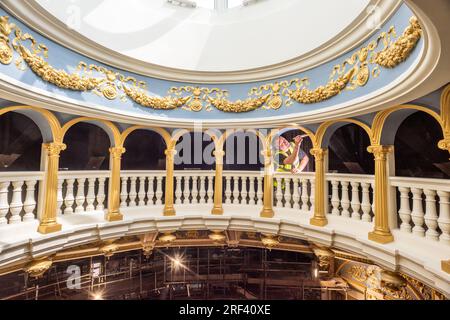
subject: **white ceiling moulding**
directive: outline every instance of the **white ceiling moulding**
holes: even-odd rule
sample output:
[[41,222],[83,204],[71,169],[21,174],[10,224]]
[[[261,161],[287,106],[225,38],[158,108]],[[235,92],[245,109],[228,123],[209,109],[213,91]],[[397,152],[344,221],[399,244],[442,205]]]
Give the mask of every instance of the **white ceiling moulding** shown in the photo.
[[[102,46],[77,32],[68,28],[65,24],[48,12],[35,1],[3,0],[1,5],[14,16],[48,38],[85,56],[117,68],[142,75],[161,79],[184,82],[209,84],[222,83],[241,83],[267,80],[300,73],[332,60],[344,53],[359,46],[370,36],[378,31],[375,27],[373,32],[367,32],[366,24],[373,19],[373,12],[365,10],[347,27],[333,38],[307,53],[292,59],[278,63],[257,68],[235,71],[212,72],[206,71],[195,71],[165,67],[133,58]],[[391,17],[402,3],[402,0],[371,0],[368,7],[376,7],[381,26]]]

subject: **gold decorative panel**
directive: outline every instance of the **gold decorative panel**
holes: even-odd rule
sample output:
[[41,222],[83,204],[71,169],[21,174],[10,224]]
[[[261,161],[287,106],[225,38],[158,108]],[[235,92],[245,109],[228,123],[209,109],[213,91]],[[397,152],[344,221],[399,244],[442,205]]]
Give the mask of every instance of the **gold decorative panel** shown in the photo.
[[[0,63],[6,65],[11,64],[14,59],[14,51],[19,55],[14,64],[21,70],[31,69],[41,79],[63,89],[83,92],[88,91],[110,100],[119,99],[123,101],[130,99],[141,106],[161,110],[181,109],[196,112],[204,110],[209,112],[214,108],[221,111],[238,113],[249,112],[260,108],[277,110],[283,106],[290,107],[294,101],[301,104],[309,104],[318,103],[332,98],[346,90],[355,90],[366,85],[371,78],[377,78],[381,72],[381,68],[394,68],[407,59],[411,54],[422,36],[422,30],[418,20],[414,17],[410,18],[410,23],[401,36],[397,38],[395,28],[391,27],[388,32],[381,32],[378,38],[360,49],[349,58],[333,68],[327,83],[313,89],[309,88],[310,79],[306,78],[300,79],[296,78],[264,84],[250,89],[246,99],[233,101],[229,100],[229,91],[218,88],[187,86],[173,87],[168,90],[167,95],[163,97],[151,95],[147,88],[148,84],[135,78],[125,76],[119,72],[100,66],[79,61],[77,70],[72,73],[55,68],[47,62],[49,51],[45,44],[38,44],[32,35],[28,33],[23,33],[19,27],[9,22],[9,16],[1,16],[0,21]],[[384,47],[378,52],[381,43]]]

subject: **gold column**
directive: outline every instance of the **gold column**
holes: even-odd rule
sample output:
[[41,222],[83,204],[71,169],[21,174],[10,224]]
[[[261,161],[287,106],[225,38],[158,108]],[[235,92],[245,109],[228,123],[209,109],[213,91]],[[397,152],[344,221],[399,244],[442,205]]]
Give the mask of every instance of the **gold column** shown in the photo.
[[441,261],[441,266],[443,271],[450,274],[450,260],[445,260],[447,261]]
[[310,224],[315,226],[319,226],[321,227],[327,225],[328,221],[326,216],[325,195],[325,164],[324,159],[327,153],[327,149],[315,148],[310,151],[315,158],[315,181],[314,216],[310,220]]
[[263,204],[263,208],[260,214],[261,217],[270,218],[274,216],[273,205],[273,162],[272,153],[270,149],[265,149],[262,153],[264,157],[264,165],[265,163],[264,172],[264,189]]
[[110,160],[111,172],[109,184],[108,207],[108,211],[105,217],[106,221],[118,221],[123,220],[123,216],[120,211],[120,183],[121,157],[123,153],[125,153],[126,149],[122,147],[114,147],[109,149],[110,153]]
[[223,188],[223,178],[222,180],[223,172],[223,160],[225,153],[223,150],[217,150],[213,152],[216,159],[215,175],[214,192],[214,206],[211,213],[215,215],[223,215],[223,208],[222,204],[223,200],[222,198]]
[[165,153],[166,157],[166,172],[165,195],[165,204],[163,212],[164,216],[173,216],[176,214],[174,206],[173,207],[174,201],[174,158],[176,151],[174,147],[166,149]]
[[374,194],[375,214],[374,231],[369,233],[369,240],[384,244],[394,241],[394,239],[390,231],[389,224],[388,187],[387,159],[389,154],[394,150],[392,146],[373,145],[368,147],[368,152],[373,153],[375,161],[375,187]]
[[57,223],[56,219],[57,211],[57,193],[58,173],[60,152],[66,149],[66,145],[62,143],[53,142],[55,143],[49,143],[43,144],[43,150],[46,156],[45,163],[45,171],[44,194],[43,201],[44,201],[42,213],[40,217],[40,223],[38,228],[38,232],[45,234],[56,232],[61,230],[61,225]]

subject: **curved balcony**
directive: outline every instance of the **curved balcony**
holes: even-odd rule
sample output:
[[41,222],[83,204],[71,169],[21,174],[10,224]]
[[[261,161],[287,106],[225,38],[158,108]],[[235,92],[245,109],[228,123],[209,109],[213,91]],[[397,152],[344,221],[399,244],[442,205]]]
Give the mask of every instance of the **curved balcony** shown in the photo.
[[407,273],[447,294],[450,292],[449,282],[450,276],[441,269],[441,262],[448,258],[450,250],[450,186],[443,180],[391,177],[389,181],[390,201],[393,205],[388,213],[394,242],[384,245],[368,240],[368,235],[374,227],[374,176],[331,174],[326,175],[328,195],[324,198],[328,223],[325,227],[314,226],[309,222],[314,216],[314,207],[317,203],[314,196],[315,182],[314,174],[308,173],[295,176],[288,174],[276,174],[273,179],[277,184],[272,198],[274,217],[262,217],[264,198],[264,177],[260,172],[242,171],[223,172],[223,214],[218,215],[210,213],[214,207],[215,171],[174,171],[174,204],[176,215],[164,216],[166,171],[126,171],[121,174],[120,210],[123,215],[123,221],[111,222],[105,221],[109,171],[75,171],[59,173],[57,199],[58,221],[62,226],[62,231],[42,236],[36,230],[40,220],[36,216],[39,193],[35,191],[36,182],[42,180],[43,173],[18,173],[3,175],[0,180],[0,218],[2,222],[0,237],[1,244],[0,259],[2,268],[18,266],[31,259],[55,254],[59,251],[96,241],[153,232],[169,233],[184,230],[230,230],[256,232],[271,235],[278,235],[311,241],[362,255],[388,269]]

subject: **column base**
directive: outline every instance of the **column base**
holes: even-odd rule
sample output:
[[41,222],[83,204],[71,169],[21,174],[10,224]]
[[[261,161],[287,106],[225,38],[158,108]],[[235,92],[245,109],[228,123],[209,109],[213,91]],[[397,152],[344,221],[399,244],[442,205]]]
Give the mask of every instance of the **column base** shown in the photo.
[[166,208],[166,206],[163,211],[163,215],[166,216],[174,216],[176,215],[176,211],[175,211],[174,207],[170,207]]
[[216,215],[223,215],[224,211],[222,207],[214,207],[211,212],[211,214]]
[[270,218],[274,217],[274,213],[273,209],[264,208],[261,212],[260,215],[261,217],[266,218]]
[[447,261],[442,261],[441,263],[441,267],[443,271],[449,274],[450,274],[450,260],[445,260]]
[[47,234],[57,232],[62,230],[62,225],[55,222],[56,223],[46,224],[40,224],[37,231],[42,234]]
[[386,244],[394,241],[394,239],[393,235],[389,232],[387,232],[373,231],[369,233],[368,238],[369,240],[382,244]]
[[121,221],[123,220],[123,215],[119,212],[108,212],[105,216],[105,220],[110,221],[108,222]]
[[318,218],[314,217],[310,219],[310,224],[315,226],[322,227],[326,226],[328,223],[328,222],[327,218],[323,217],[324,218]]

